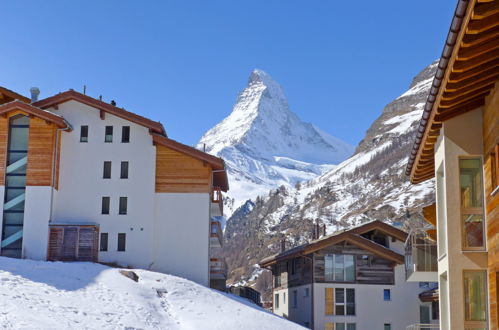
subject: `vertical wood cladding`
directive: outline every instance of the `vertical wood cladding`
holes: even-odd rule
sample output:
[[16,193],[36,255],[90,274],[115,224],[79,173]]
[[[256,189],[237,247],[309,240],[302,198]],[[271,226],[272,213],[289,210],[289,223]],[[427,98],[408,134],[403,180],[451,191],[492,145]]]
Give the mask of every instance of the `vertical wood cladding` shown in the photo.
[[5,185],[5,175],[6,161],[7,154],[8,132],[8,118],[0,117],[0,185]]
[[161,193],[209,193],[211,190],[211,167],[203,162],[194,158],[161,145],[156,145],[156,192]]
[[51,226],[49,233],[48,260],[55,261],[90,261],[97,262],[98,258],[98,249],[99,227],[95,226]]
[[499,264],[499,191],[494,196],[492,193],[496,187],[496,178],[499,173],[495,172],[496,160],[499,156],[495,150],[495,146],[499,143],[499,88],[496,81],[496,86],[494,90],[487,99],[483,114],[483,130],[484,152],[485,199],[486,205],[487,233],[487,238],[489,278],[489,293],[491,325],[491,329],[498,329],[499,313],[498,295],[497,288]]
[[49,124],[44,120],[34,117],[33,116],[30,120],[28,151],[28,158],[26,184],[28,186],[52,186],[53,184],[52,180],[54,156],[55,139],[57,130],[55,125]]

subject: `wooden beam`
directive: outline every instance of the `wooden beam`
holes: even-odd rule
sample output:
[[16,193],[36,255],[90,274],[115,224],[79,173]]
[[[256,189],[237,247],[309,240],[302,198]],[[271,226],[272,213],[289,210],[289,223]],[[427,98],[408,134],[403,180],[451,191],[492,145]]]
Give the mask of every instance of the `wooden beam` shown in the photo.
[[466,47],[461,49],[458,54],[457,59],[458,61],[469,60],[478,56],[482,55],[491,51],[495,49],[499,48],[499,42],[495,39],[486,39],[485,41],[471,47]]
[[493,39],[497,38],[498,35],[499,37],[499,27],[494,27],[494,28],[488,31],[478,34],[470,34],[463,36],[462,42],[461,43],[461,47],[468,47],[481,43],[486,40],[489,39]]
[[499,2],[497,1],[492,1],[490,2],[476,5],[473,11],[472,16],[472,20],[481,19],[483,19],[489,16],[499,13]]
[[[452,92],[456,92],[460,94],[478,90],[485,86],[495,82],[499,77],[499,71],[495,70],[483,75],[476,77],[471,77],[463,81],[456,83],[448,83],[445,87],[445,93]],[[457,95],[453,98],[461,96]],[[447,94],[446,97],[450,97]]]
[[490,90],[487,86],[484,88],[482,88],[472,93],[463,94],[461,97],[458,97],[452,100],[446,101],[441,101],[440,104],[439,109],[442,109],[451,108],[468,101],[473,99],[478,98],[484,97],[490,94]]
[[483,98],[478,98],[454,108],[445,109],[445,111],[440,110],[440,107],[435,117],[436,119],[437,117],[439,121],[445,121],[462,114],[475,109],[484,105],[485,105],[485,99]]
[[458,72],[452,71],[449,77],[448,82],[455,83],[453,82],[458,82],[469,78],[475,76],[488,72],[491,70],[495,70],[499,68],[499,58],[497,58],[492,61],[484,63],[477,67],[472,70],[467,71],[463,72]]
[[476,68],[483,64],[494,60],[499,57],[499,49],[495,49],[489,52],[484,53],[470,60],[460,60],[459,57],[456,60],[453,67],[453,72],[462,72]]
[[495,14],[488,16],[483,19],[475,20],[470,20],[466,30],[466,34],[478,34],[491,29],[499,25],[499,13],[495,13]]

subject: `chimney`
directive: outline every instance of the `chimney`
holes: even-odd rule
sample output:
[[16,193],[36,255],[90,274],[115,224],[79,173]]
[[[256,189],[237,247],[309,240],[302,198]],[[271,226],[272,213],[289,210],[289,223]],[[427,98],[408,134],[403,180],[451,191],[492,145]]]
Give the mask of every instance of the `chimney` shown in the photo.
[[281,241],[281,253],[285,251],[286,249],[286,243],[285,238],[282,238]]
[[31,103],[37,102],[38,101],[38,97],[40,93],[40,92],[39,88],[35,87],[31,87],[33,88],[30,88],[31,98]]
[[116,101],[115,100],[111,100],[110,104],[113,106],[116,106]]

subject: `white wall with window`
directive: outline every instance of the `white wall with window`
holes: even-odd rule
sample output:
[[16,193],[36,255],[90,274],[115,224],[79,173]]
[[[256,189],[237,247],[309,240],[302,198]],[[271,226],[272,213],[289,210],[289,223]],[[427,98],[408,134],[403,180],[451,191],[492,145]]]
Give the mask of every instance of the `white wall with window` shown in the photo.
[[[305,327],[312,324],[312,315],[311,311],[312,305],[312,298],[311,285],[302,285],[295,287],[291,287],[287,289],[274,290],[274,308],[273,312],[278,315],[285,317]],[[276,294],[279,298],[279,306],[275,305]],[[284,301],[284,295],[286,295],[286,301]]]

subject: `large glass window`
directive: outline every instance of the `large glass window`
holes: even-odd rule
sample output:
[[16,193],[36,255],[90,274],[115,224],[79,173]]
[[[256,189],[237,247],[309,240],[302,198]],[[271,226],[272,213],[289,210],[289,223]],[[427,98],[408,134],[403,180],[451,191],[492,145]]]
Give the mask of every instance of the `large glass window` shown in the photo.
[[355,315],[355,289],[335,288],[335,315]]
[[351,282],[355,281],[355,264],[353,255],[329,254],[325,256],[325,281],[336,281],[345,282],[343,281]]
[[459,160],[460,176],[460,186],[461,208],[463,249],[472,249],[470,250],[482,249],[485,247],[483,199],[483,190],[482,167],[481,158],[463,158]]
[[487,319],[487,281],[486,277],[487,275],[486,271],[464,271],[463,275],[464,279],[463,284],[464,282],[465,322],[465,327],[473,326],[473,328],[477,328],[486,327]]
[[26,186],[26,175],[29,135],[29,117],[21,115],[10,118],[9,123],[7,161],[5,172],[5,186],[3,216],[3,227],[1,240],[2,245],[1,252],[3,256],[15,257],[20,258],[22,255],[22,246],[25,192]]

